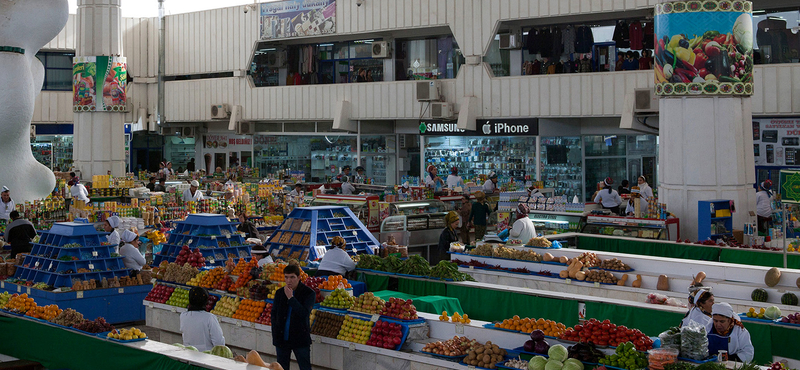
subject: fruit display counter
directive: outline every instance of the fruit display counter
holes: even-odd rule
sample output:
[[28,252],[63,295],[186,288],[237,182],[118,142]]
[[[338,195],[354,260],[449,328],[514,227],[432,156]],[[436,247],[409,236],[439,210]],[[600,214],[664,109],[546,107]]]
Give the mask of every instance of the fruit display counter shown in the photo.
[[212,266],[223,266],[228,259],[236,261],[242,258],[249,259],[251,255],[250,246],[246,244],[243,236],[236,229],[236,224],[229,221],[224,215],[208,214],[192,214],[187,216],[186,221],[177,221],[173,223],[174,228],[169,234],[167,241],[162,247],[161,251],[154,255],[153,266],[159,265],[162,261],[184,263],[188,263],[195,267]]

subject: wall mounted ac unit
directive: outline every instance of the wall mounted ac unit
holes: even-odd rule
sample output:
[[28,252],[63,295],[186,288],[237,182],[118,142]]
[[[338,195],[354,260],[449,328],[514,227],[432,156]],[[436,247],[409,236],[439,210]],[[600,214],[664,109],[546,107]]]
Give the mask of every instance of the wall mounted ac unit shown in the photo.
[[436,101],[440,100],[440,89],[438,81],[432,80],[434,81],[420,81],[416,83],[416,97],[418,101]]
[[499,49],[520,49],[520,39],[517,34],[509,33],[499,34],[500,40],[500,44]]
[[634,94],[635,101],[634,102],[634,113],[657,113],[659,110],[658,97],[654,94],[652,89],[635,89]]
[[238,121],[240,122],[236,122],[236,127],[235,131],[237,135],[252,135],[254,130],[254,124],[251,122],[244,122]]
[[211,117],[215,119],[224,119],[229,117],[230,110],[230,106],[227,104],[217,104],[211,106]]
[[179,135],[184,138],[190,137],[194,137],[195,135],[195,127],[181,127],[180,130],[181,134]]
[[372,43],[372,58],[387,58],[391,57],[391,43],[387,41],[377,41]]
[[434,118],[444,119],[448,118],[452,118],[454,114],[452,105],[447,102],[435,102],[431,104],[431,117]]
[[282,50],[278,50],[271,52],[267,53],[267,61],[268,67],[273,68],[280,68],[285,67],[287,58],[286,51]]

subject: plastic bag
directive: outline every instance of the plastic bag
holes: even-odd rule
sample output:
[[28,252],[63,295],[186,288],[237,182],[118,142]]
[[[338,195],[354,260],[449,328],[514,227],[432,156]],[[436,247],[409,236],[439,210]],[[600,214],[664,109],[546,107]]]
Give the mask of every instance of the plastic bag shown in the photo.
[[661,341],[662,348],[672,348],[677,350],[681,350],[681,329],[677,327],[673,327],[663,332],[658,336]]
[[697,360],[704,360],[709,357],[707,332],[704,326],[692,320],[686,325],[681,328],[681,342],[680,357]]

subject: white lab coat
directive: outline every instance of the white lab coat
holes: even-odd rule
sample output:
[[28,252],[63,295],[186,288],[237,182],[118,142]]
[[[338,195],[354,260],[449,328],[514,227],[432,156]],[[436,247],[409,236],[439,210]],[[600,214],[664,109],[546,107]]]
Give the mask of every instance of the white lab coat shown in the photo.
[[425,185],[428,187],[436,188],[436,181],[431,176],[429,172],[425,177]]
[[140,253],[138,249],[131,244],[124,244],[119,250],[119,254],[123,257],[123,261],[125,268],[129,268],[133,270],[141,270],[146,263],[144,256]]
[[493,183],[491,179],[487,179],[484,183],[483,185],[483,189],[484,193],[488,194],[492,193],[496,190],[496,186],[494,182]]
[[107,242],[108,240],[109,244],[114,245],[115,253],[119,253],[119,252],[121,240],[118,230],[114,229],[107,237]]
[[330,271],[338,274],[343,275],[347,272],[355,269],[355,263],[345,250],[335,247],[326,252],[322,259],[318,268],[319,271]]
[[513,223],[512,227],[509,231],[509,237],[513,239],[520,239],[525,245],[532,238],[537,236],[536,232],[535,227],[532,220],[528,217],[524,217],[517,220]]
[[195,201],[200,201],[204,199],[202,193],[199,189],[193,194],[192,194],[190,189],[186,189],[183,193],[183,194],[182,198],[184,202]]
[[708,334],[711,330],[711,326],[713,325],[713,321],[711,317],[704,314],[699,307],[692,307],[689,311],[687,316],[682,320],[681,326],[688,326],[691,321],[693,321],[705,327]]
[[464,187],[463,179],[460,176],[451,174],[447,176],[446,182],[446,186],[451,189],[453,189],[456,187]]
[[87,188],[82,184],[78,183],[71,187],[70,192],[72,196],[75,201],[83,201],[86,203],[90,203],[88,196],[89,194]]
[[347,183],[343,183],[341,187],[343,196],[344,195],[350,195],[354,194],[356,190],[354,186],[350,183],[348,181]]
[[[749,332],[745,329],[735,325],[728,337],[728,355],[737,355],[742,362],[747,363],[752,361],[754,357],[754,349]],[[712,333],[708,335],[708,337],[718,335]]]
[[225,345],[225,339],[219,323],[215,315],[204,311],[187,311],[180,314],[180,329],[182,333],[183,344],[186,346],[193,346],[199,351],[207,351],[218,345]]
[[772,201],[772,197],[765,191],[759,191],[756,195],[757,211],[757,215],[763,217],[768,218],[772,217],[772,213],[773,213],[771,201]]
[[15,210],[15,203],[13,199],[10,199],[8,203],[4,203],[0,200],[0,219],[10,220],[10,213]]
[[646,183],[639,185],[639,193],[642,200],[646,204],[648,200],[654,197],[653,191],[651,187]]
[[611,192],[609,193],[608,189],[601,189],[598,193],[594,200],[595,203],[600,203],[604,207],[610,208],[617,207],[621,204],[622,201],[621,198],[616,190],[611,189]]

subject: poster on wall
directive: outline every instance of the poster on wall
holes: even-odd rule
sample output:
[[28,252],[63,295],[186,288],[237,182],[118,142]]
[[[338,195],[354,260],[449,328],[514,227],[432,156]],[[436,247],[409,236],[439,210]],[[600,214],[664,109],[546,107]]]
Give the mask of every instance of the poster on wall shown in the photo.
[[791,166],[800,165],[800,119],[786,118],[774,118],[772,119],[754,119],[752,123],[755,164],[759,166]]
[[752,3],[748,1],[714,0],[693,0],[660,4],[656,4],[656,43],[654,72],[655,76],[655,93],[662,96],[709,95],[753,95],[753,36]]
[[336,4],[335,0],[287,0],[277,2],[261,3],[260,8],[260,39],[264,40],[291,37],[297,37],[328,34],[335,34],[335,24]]
[[89,112],[93,111],[108,112],[126,112],[126,94],[127,72],[126,58],[122,57],[98,56],[94,57],[73,57],[73,111],[78,112]]

